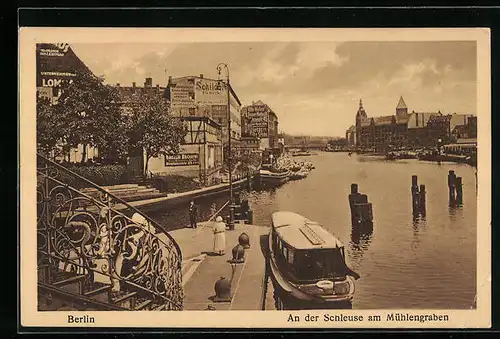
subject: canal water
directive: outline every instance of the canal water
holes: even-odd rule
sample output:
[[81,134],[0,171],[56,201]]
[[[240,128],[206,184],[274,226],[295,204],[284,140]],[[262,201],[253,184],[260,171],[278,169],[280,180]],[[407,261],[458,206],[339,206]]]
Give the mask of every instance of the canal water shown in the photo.
[[[474,307],[476,284],[476,198],[475,169],[467,165],[448,163],[443,164],[413,160],[386,161],[381,158],[343,153],[320,152],[316,155],[300,158],[313,162],[316,168],[303,180],[291,181],[278,188],[269,190],[251,190],[245,193],[254,212],[254,225],[269,225],[272,213],[281,210],[293,211],[320,223],[339,238],[345,244],[347,264],[362,277],[356,281],[356,291],[352,304],[352,309],[393,309],[397,308],[456,309],[469,309]],[[352,230],[348,198],[351,183],[358,183],[360,193],[366,194],[373,205],[373,231]],[[412,214],[411,193],[411,175],[417,175],[419,184],[426,184],[427,209],[425,218],[414,218]],[[451,207],[448,200],[447,175],[450,168],[463,179],[463,205]],[[277,309],[273,286],[269,278],[266,299],[266,309]],[[186,213],[171,211],[157,217],[170,224],[173,219],[184,220]],[[208,215],[213,200],[199,203],[203,214]],[[220,197],[215,201],[220,207],[228,197]]]

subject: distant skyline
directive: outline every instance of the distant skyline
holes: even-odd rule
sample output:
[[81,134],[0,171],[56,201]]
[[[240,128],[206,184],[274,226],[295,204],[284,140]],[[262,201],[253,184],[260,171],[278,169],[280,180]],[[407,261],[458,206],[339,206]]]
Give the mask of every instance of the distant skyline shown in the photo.
[[165,86],[169,75],[175,77],[202,74],[206,77],[217,78],[216,66],[220,61],[229,65],[232,85],[244,106],[261,99],[278,114],[280,132],[297,135],[326,136],[344,136],[346,129],[353,125],[360,98],[369,117],[394,114],[399,98],[403,96],[409,111],[476,114],[476,42],[445,41],[445,42],[256,42],[155,44],[145,43],[70,44],[76,54],[95,74],[104,76],[106,83],[128,85],[135,81],[141,87],[146,77],[153,77],[153,85]]

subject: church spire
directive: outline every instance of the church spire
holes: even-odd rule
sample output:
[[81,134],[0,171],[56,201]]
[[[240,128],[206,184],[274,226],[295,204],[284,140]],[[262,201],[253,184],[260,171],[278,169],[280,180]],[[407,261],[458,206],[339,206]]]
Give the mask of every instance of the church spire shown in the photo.
[[360,99],[359,104],[359,108],[362,109],[363,109],[362,100],[363,99]]
[[397,106],[396,109],[407,109],[407,107],[402,96],[400,98]]
[[396,108],[396,115],[399,116],[406,116],[408,113],[408,109],[406,105],[402,96],[401,96],[399,100],[398,104]]

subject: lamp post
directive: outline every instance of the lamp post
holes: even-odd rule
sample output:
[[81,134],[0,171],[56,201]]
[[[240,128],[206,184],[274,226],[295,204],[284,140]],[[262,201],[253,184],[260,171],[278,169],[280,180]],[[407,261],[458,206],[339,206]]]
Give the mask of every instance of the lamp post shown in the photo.
[[230,82],[229,69],[226,63],[219,63],[217,66],[217,70],[220,77],[222,69],[223,67],[226,71],[227,91],[227,109],[228,123],[227,128],[228,132],[228,167],[229,177],[230,199],[230,213],[229,228],[233,230],[234,224],[234,215],[233,196],[232,173],[232,169],[231,140],[231,123],[230,100]]

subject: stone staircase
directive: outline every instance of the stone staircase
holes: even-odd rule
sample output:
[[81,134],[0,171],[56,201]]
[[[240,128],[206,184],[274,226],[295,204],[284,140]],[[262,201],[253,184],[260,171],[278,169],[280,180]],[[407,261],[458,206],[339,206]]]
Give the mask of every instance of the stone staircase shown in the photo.
[[[121,185],[105,186],[101,187],[106,190],[111,194],[127,202],[150,199],[166,196],[166,193],[161,193],[158,189],[151,187],[144,186],[137,184],[119,184]],[[96,198],[101,194],[100,191],[95,188],[85,188],[80,190],[81,192]]]
[[[61,270],[54,271],[53,268],[47,267],[38,267],[39,280],[38,283],[38,310],[43,311],[70,310],[120,310],[137,311],[156,310],[154,311],[166,310],[167,305],[151,298],[139,290],[132,290],[120,291],[116,293],[111,293],[111,284],[105,284],[93,283],[91,288],[85,287],[85,274],[75,275],[74,273]],[[51,276],[50,283],[46,282],[46,277],[41,279],[40,274],[44,275],[47,270],[51,270]]]

